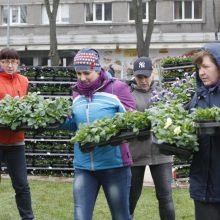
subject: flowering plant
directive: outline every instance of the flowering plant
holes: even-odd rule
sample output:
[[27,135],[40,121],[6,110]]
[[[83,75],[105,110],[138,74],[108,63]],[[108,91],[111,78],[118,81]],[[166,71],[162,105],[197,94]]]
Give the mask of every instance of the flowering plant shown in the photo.
[[151,129],[158,141],[158,143],[165,143],[173,145],[194,151],[198,151],[198,145],[196,133],[195,129],[193,126],[193,121],[190,114],[183,108],[181,104],[176,104],[174,103],[168,104],[161,103],[149,109],[150,114],[149,119],[151,120],[151,124],[152,128]]
[[182,63],[192,64],[192,57],[190,56],[178,56],[176,57],[168,57],[164,58],[161,60],[161,64],[162,66],[167,65],[171,65],[169,64],[176,65],[180,65]]
[[181,79],[177,77],[175,81],[168,87],[164,89],[161,91],[153,91],[153,95],[151,99],[151,102],[155,105],[160,102],[165,103],[188,103],[186,102],[190,101],[191,97],[194,92],[195,88],[195,73],[194,73],[190,75],[186,72],[184,73],[184,77],[185,78]]

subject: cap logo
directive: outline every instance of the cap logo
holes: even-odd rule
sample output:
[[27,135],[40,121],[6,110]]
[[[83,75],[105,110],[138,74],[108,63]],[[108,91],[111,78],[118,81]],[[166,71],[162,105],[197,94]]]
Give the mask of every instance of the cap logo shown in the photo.
[[145,62],[139,62],[139,68],[142,68],[140,69],[145,68]]

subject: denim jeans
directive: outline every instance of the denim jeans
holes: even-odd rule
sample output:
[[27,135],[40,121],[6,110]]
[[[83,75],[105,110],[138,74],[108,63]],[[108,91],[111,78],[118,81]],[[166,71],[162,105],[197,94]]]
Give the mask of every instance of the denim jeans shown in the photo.
[[[160,219],[163,220],[174,220],[175,218],[175,214],[172,196],[172,190],[171,186],[172,180],[172,164],[170,163],[164,163],[166,164],[152,165],[149,166],[154,183],[156,192],[156,196],[159,203],[159,207]],[[130,212],[132,216],[134,215],[134,211],[141,194],[143,185],[145,169],[147,167],[143,166],[135,166],[131,168],[132,174],[131,188],[130,195]]]
[[94,208],[96,199],[100,188],[102,186],[104,192],[107,200],[108,205],[110,209],[113,220],[130,220],[129,207],[129,195],[131,178],[131,174],[130,167],[123,167],[121,168],[117,168],[95,171],[90,171],[78,169],[75,169],[74,184],[74,220],[91,220],[92,218]]
[[220,203],[209,203],[197,201],[194,200],[195,210],[195,220],[220,220]]
[[30,220],[34,218],[31,203],[31,198],[29,186],[27,178],[26,164],[25,153],[25,147],[23,146],[0,146],[0,165],[3,160],[8,168],[8,172],[12,182],[12,185],[15,191],[15,197],[18,210],[22,220]]

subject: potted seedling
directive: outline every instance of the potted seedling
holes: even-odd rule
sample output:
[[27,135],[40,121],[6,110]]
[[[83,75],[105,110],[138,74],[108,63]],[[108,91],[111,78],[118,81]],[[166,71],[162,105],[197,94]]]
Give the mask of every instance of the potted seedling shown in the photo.
[[195,127],[198,134],[203,135],[219,135],[220,133],[220,108],[215,106],[216,107],[201,109],[203,108],[194,109],[193,114],[192,112],[194,123],[194,127]]

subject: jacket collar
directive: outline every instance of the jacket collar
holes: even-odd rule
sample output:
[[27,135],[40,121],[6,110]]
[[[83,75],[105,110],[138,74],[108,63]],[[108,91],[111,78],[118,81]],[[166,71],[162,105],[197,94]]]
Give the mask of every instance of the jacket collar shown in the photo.
[[220,90],[220,82],[218,82],[215,86],[210,88],[206,87],[203,85],[198,88],[197,89],[197,95],[200,96],[204,97],[205,96],[209,93],[212,92],[212,93],[219,92]]
[[17,73],[13,74],[9,74],[5,72],[0,72],[0,75],[8,79],[12,79],[17,77],[18,74]]

